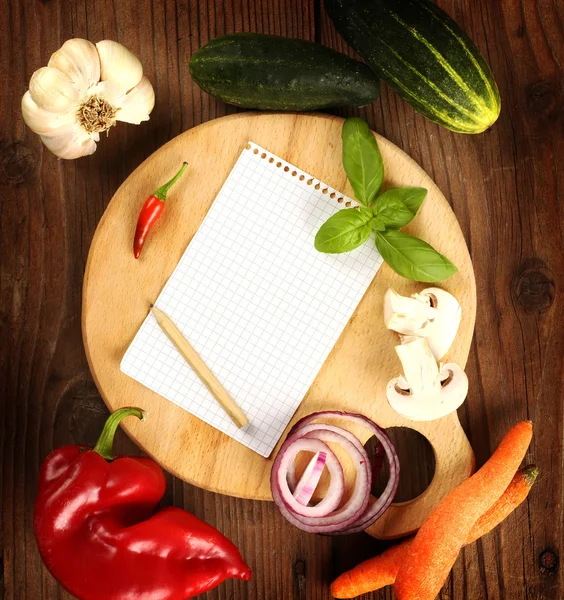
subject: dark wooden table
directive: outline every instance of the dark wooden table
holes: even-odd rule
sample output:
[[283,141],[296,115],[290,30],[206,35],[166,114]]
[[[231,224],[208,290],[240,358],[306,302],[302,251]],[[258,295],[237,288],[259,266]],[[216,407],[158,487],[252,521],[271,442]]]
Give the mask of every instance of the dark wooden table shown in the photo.
[[[98,221],[115,190],[140,162],[179,132],[236,110],[213,100],[193,85],[187,69],[191,54],[210,38],[231,31],[256,31],[314,40],[349,52],[325,16],[320,0],[1,0],[4,33],[0,45],[0,191],[0,393],[1,515],[3,600],[69,599],[41,565],[31,527],[39,464],[54,447],[69,443],[93,444],[107,413],[90,375],[81,340],[81,285],[89,245]],[[428,171],[447,196],[461,224],[474,261],[478,294],[476,333],[467,367],[472,390],[459,414],[481,465],[516,420],[533,419],[536,434],[527,459],[540,465],[541,475],[528,500],[493,533],[464,549],[440,597],[455,600],[561,600],[564,596],[562,570],[557,566],[564,532],[563,512],[564,208],[564,125],[562,71],[564,60],[564,5],[556,0],[440,0],[439,4],[465,28],[491,62],[503,99],[502,116],[490,132],[475,136],[455,135],[423,119],[384,85],[381,100],[368,108],[345,113],[362,115],[372,127],[406,151]],[[23,123],[19,104],[31,76],[66,39],[73,37],[119,40],[140,57],[158,98],[149,122],[138,127],[120,124],[100,145],[96,155],[73,162],[57,161]],[[272,504],[222,497],[169,478],[166,501],[186,508],[221,529],[242,548],[255,573],[252,583],[228,582],[206,597],[272,600],[329,598],[329,581],[345,569],[378,551],[383,545],[362,534],[344,540],[306,535],[286,524]],[[119,451],[138,454],[136,447],[121,434]],[[391,589],[369,597],[392,599]]]

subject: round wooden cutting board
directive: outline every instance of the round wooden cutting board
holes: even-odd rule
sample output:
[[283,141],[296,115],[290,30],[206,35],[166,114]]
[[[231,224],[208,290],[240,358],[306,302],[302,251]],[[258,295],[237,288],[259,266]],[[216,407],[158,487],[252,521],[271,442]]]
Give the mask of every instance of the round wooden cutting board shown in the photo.
[[[251,499],[270,500],[269,479],[272,459],[265,459],[120,372],[120,362],[153,301],[157,297],[198,228],[247,141],[253,141],[347,195],[353,196],[341,163],[341,119],[332,116],[246,113],[214,120],[179,135],[148,158],[118,189],[100,222],[91,245],[84,282],[82,324],[86,354],[98,388],[111,411],[126,405],[137,405],[149,411],[146,423],[127,418],[123,427],[138,444],[168,470],[187,481],[208,490]],[[379,538],[400,537],[418,528],[429,512],[448,491],[470,475],[474,465],[473,452],[455,414],[433,422],[419,423],[403,419],[390,408],[385,395],[386,382],[401,373],[401,366],[393,347],[400,342],[396,334],[385,329],[383,318],[383,296],[389,286],[406,295],[426,287],[396,276],[385,263],[377,274],[301,404],[292,422],[311,412],[330,409],[363,413],[385,428],[401,426],[415,429],[427,438],[435,451],[436,469],[431,485],[416,499],[392,506],[368,532]],[[470,257],[460,227],[447,201],[428,175],[409,157],[386,139],[377,136],[385,167],[385,186],[421,186],[430,190],[420,212],[406,230],[426,240],[455,263],[460,271],[441,285],[456,296],[462,307],[462,323],[456,340],[445,361],[465,365],[473,335],[476,307],[475,281]],[[132,243],[138,211],[146,196],[172,176],[184,159],[191,165],[180,183],[173,189],[161,220],[155,226],[139,260],[133,258]]]

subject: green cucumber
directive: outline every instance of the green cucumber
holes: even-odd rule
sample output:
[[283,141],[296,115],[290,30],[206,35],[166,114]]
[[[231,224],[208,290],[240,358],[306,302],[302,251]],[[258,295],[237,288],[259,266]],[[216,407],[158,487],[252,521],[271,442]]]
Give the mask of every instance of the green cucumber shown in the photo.
[[492,125],[500,114],[500,98],[497,86],[489,66],[473,42],[449,16],[429,0],[325,0],[326,11],[343,37],[374,70],[383,79],[417,110],[430,119],[453,131],[464,133],[480,133]]
[[218,37],[202,47],[191,58],[189,67],[192,78],[207,93],[227,103],[246,108],[301,111],[337,107],[359,107],[370,103],[378,98],[380,89],[379,79],[368,66],[343,54],[313,42],[276,36],[251,33],[241,33]]

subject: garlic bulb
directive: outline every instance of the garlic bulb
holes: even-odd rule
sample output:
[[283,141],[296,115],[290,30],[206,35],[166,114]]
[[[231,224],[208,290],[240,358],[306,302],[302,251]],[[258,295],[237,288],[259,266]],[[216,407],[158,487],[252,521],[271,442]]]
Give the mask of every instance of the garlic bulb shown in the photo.
[[145,76],[139,59],[119,43],[107,39],[95,45],[86,40],[77,38],[66,41],[61,48],[52,55],[47,67],[42,67],[32,75],[28,90],[22,98],[22,112],[25,123],[34,131],[39,134],[46,147],[60,158],[71,159],[93,154],[101,133],[108,130],[119,121],[135,124],[148,120],[154,105],[154,89]]

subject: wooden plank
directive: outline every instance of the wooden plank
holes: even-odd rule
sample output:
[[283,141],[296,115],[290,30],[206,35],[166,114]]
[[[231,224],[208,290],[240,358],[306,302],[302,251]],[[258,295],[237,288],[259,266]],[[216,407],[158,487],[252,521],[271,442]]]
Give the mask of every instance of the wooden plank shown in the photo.
[[[186,71],[190,54],[211,36],[230,31],[260,31],[318,40],[338,48],[345,47],[329,27],[318,0],[80,0],[71,1],[0,0],[6,32],[0,50],[4,86],[0,86],[0,188],[2,192],[0,231],[0,447],[2,570],[1,599],[68,599],[41,566],[32,536],[31,515],[39,463],[53,447],[66,443],[94,443],[106,413],[88,371],[80,339],[80,292],[87,251],[96,225],[114,191],[142,160],[172,137],[203,121],[235,111],[208,98],[193,86]],[[488,133],[474,137],[451,134],[425,121],[388,89],[378,104],[349,114],[365,115],[372,127],[409,153],[445,191],[461,224],[474,259],[480,301],[475,342],[468,367],[473,392],[460,414],[481,464],[516,419],[531,416],[537,432],[530,456],[543,470],[529,501],[493,534],[464,551],[441,597],[453,600],[559,600],[564,593],[561,569],[540,568],[539,557],[546,550],[562,553],[563,525],[563,310],[564,260],[562,256],[564,205],[558,198],[564,188],[562,160],[564,147],[561,80],[564,60],[563,9],[559,0],[438,0],[466,29],[489,58],[502,91],[503,109],[499,123]],[[120,125],[92,158],[61,164],[42,150],[39,140],[22,125],[19,103],[30,76],[64,40],[74,36],[117,39],[138,52],[157,91],[158,101],[151,121],[139,127]],[[175,502],[224,530],[254,562],[255,578],[251,584],[229,583],[208,594],[208,598],[329,599],[327,584],[334,574],[375,553],[381,544],[362,534],[341,541],[288,531],[272,504],[219,497],[170,478],[166,502]],[[120,435],[118,450],[135,454],[136,446]],[[392,600],[391,590],[366,597]]]

